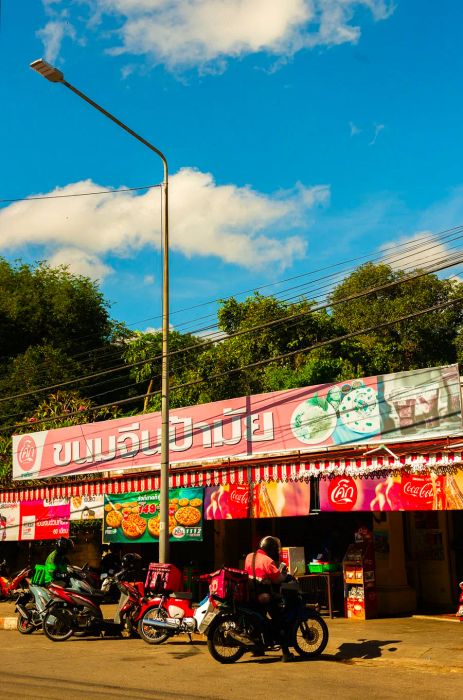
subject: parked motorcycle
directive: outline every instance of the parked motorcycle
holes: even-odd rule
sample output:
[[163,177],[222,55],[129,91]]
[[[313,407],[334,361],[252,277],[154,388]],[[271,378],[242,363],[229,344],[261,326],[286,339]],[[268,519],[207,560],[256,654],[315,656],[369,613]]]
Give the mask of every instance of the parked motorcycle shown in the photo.
[[[101,559],[100,576],[101,587],[105,592],[105,597],[108,602],[116,602],[119,600],[120,592],[114,577],[117,572],[121,570],[121,558],[119,552],[110,548],[105,550]],[[111,580],[104,584],[107,578]]]
[[[85,592],[77,591],[69,587],[65,588],[55,583],[49,584],[48,591],[51,596],[51,600],[45,611],[42,626],[47,637],[54,641],[65,641],[73,635],[82,634],[109,635],[119,634],[126,630],[130,635],[135,627],[133,620],[140,610],[140,604],[143,588],[140,590],[139,584],[133,584],[125,581],[124,577],[130,574],[141,557],[136,554],[126,554],[122,561],[123,568],[114,578],[120,588],[121,594],[120,602],[114,620],[105,620],[99,603],[105,590],[99,595],[94,592]],[[102,586],[112,585],[112,580],[107,578]]]
[[[18,613],[17,630],[23,634],[29,634],[43,626],[43,621],[54,600],[48,586],[37,583],[35,577],[31,580],[27,577],[32,573],[30,569],[23,578],[26,583],[26,587],[16,601],[16,609]],[[85,567],[68,566],[66,574],[62,575],[62,581],[68,588],[78,593],[96,598],[103,598],[103,594],[92,585],[93,577],[89,576]]]
[[4,600],[10,598],[10,581],[8,577],[8,572],[5,559],[0,564],[0,600]]
[[197,632],[209,608],[209,596],[205,597],[195,608],[190,605],[192,594],[187,592],[178,592],[174,594],[165,594],[152,599],[145,607],[138,624],[138,633],[143,640],[150,644],[161,644],[171,637],[181,634],[188,634],[191,641],[191,634]]
[[[200,627],[200,632],[207,635],[207,643],[209,652],[214,659],[224,664],[234,663],[248,651],[252,652],[257,649],[270,650],[282,646],[274,625],[260,605],[247,600],[246,592],[247,574],[236,570],[224,568],[210,575],[211,606]],[[307,659],[319,656],[325,648],[328,641],[328,630],[327,625],[314,606],[306,606],[300,593],[297,580],[281,584],[281,605],[280,620],[285,626],[288,644],[302,657]]]
[[126,637],[135,636],[137,632],[137,623],[147,603],[145,596],[145,587],[143,581],[127,581],[126,578],[129,573],[132,578],[133,572],[140,568],[141,558],[138,554],[132,553],[127,553],[122,559],[120,563],[122,567],[121,572],[108,576],[104,579],[102,586],[102,590],[105,595],[115,587],[119,592],[119,597],[118,606],[114,618],[114,623],[120,625],[121,635]]
[[208,595],[195,609],[191,606],[192,594],[188,592],[178,592],[182,585],[182,575],[179,569],[171,564],[152,563],[149,567],[145,586],[147,592],[154,596],[145,602],[138,618],[138,632],[141,638],[149,644],[161,644],[171,637],[181,634],[188,634],[191,640],[191,634],[198,631],[209,606],[209,599]]
[[459,602],[459,606],[456,613],[456,616],[459,617],[460,622],[463,622],[463,581],[459,583],[460,591]]

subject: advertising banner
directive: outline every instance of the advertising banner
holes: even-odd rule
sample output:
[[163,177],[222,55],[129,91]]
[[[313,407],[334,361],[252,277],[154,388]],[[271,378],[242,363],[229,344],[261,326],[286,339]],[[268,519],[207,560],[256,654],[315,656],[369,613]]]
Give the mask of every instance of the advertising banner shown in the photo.
[[212,520],[250,518],[283,517],[301,516],[308,515],[310,511],[310,484],[303,482],[263,482],[258,484],[226,485],[206,487],[205,492],[205,519]]
[[[448,367],[419,370],[250,396],[173,410],[170,414],[170,461],[172,466],[235,457],[243,458],[295,451],[313,452],[322,447],[346,445],[362,442],[404,441],[416,438],[445,436],[462,430],[459,366],[453,365]],[[138,416],[13,436],[13,478],[18,480],[160,466],[161,413],[151,413]]]
[[[141,543],[151,543],[159,541],[160,520],[159,491],[148,491],[119,495],[105,495],[103,535],[103,541],[107,543],[117,542],[122,543],[134,542]],[[203,504],[204,494],[202,488],[179,488],[169,490],[169,529],[170,541],[202,541],[203,537],[202,523],[203,517]]]
[[104,515],[104,495],[78,495],[80,496],[75,496],[70,499],[70,521],[83,520],[103,519]]
[[20,503],[0,503],[0,542],[5,541],[19,541],[20,510]]
[[454,474],[444,475],[423,474],[417,475],[405,474],[374,479],[369,478],[357,479],[345,476],[341,476],[330,479],[320,479],[319,486],[320,510],[341,512],[352,511],[415,511],[463,509],[463,469]]
[[20,504],[20,521],[19,540],[36,540],[55,539],[61,537],[69,537],[69,531],[70,507],[69,501],[61,502],[41,500],[25,501]]

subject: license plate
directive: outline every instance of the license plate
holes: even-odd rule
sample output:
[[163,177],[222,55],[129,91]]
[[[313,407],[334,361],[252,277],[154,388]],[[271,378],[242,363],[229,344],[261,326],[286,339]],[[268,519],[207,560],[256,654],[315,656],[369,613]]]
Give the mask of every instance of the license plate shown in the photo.
[[215,611],[208,612],[203,619],[198,629],[198,630],[201,634],[205,634],[210,626],[215,617],[218,615],[218,611],[213,610]]

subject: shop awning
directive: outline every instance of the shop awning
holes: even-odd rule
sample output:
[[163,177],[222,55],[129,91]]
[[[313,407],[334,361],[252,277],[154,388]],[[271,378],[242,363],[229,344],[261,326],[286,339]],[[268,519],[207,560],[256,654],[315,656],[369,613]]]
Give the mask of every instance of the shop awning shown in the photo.
[[[336,454],[332,452],[303,459],[285,460],[247,464],[242,463],[222,465],[213,468],[197,466],[193,469],[175,470],[169,477],[170,488],[185,487],[196,487],[268,481],[299,481],[322,476],[343,475],[364,477],[382,472],[391,472],[401,470],[417,473],[428,471],[445,472],[463,465],[463,452],[447,450],[425,452],[425,448],[419,451],[400,454],[392,450],[381,452],[381,448],[375,448],[375,455],[364,452]],[[58,484],[43,485],[33,488],[23,488],[5,491],[0,491],[0,502],[12,502],[38,499],[67,498],[80,495],[96,495],[126,493],[160,489],[159,473],[153,474],[146,473],[115,478]]]

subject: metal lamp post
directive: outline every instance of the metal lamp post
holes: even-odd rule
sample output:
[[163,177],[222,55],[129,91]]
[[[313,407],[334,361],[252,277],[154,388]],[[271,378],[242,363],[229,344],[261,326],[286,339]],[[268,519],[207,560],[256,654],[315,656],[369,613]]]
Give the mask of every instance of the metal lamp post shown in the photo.
[[167,563],[169,556],[169,514],[168,509],[169,469],[169,380],[168,376],[169,348],[169,254],[168,167],[166,158],[161,151],[64,79],[63,73],[42,59],[31,62],[30,67],[51,82],[62,84],[159,156],[162,161],[164,170],[163,193],[163,219],[162,226],[163,260],[162,320],[162,367],[161,390],[161,458],[160,487],[160,522],[159,545],[159,559],[161,563]]

